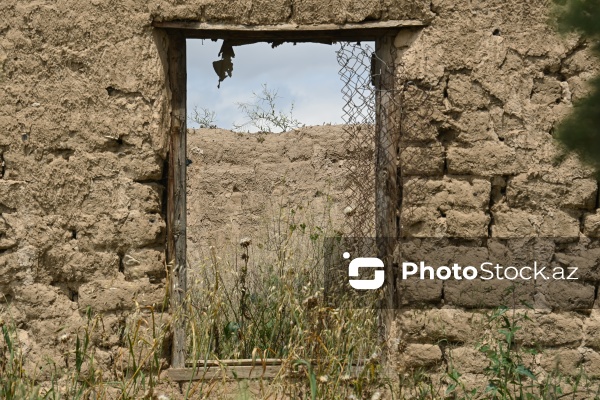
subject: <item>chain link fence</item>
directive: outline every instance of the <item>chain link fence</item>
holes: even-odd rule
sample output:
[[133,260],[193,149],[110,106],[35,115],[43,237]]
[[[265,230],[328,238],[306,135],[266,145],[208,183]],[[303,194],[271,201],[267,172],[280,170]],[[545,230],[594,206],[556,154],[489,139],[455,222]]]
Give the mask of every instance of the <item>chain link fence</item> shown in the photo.
[[337,57],[340,68],[339,74],[343,84],[342,94],[344,102],[343,111],[344,129],[346,136],[346,147],[348,155],[345,165],[347,169],[346,197],[347,205],[344,211],[346,218],[345,234],[350,237],[373,237],[375,233],[375,138],[376,112],[375,89],[372,79],[372,62],[375,49],[369,43],[358,43],[342,42],[340,48],[337,52]]
[[[396,62],[398,53],[393,44],[384,50],[376,50],[372,44],[343,42],[336,54],[340,67],[339,75],[343,83],[342,93],[345,104],[343,109],[348,157],[346,162],[347,172],[346,196],[348,205],[345,209],[346,219],[345,234],[350,237],[374,237],[379,235],[377,224],[377,209],[382,199],[389,198],[395,200],[396,220],[393,224],[396,228],[395,237],[410,235],[412,231],[403,229],[406,222],[410,224],[418,223],[418,198],[426,181],[417,177],[420,173],[422,164],[427,162],[423,157],[423,150],[435,137],[431,137],[431,116],[433,108],[430,103],[430,90],[407,78],[401,63]],[[384,135],[380,134],[383,129],[395,130]],[[387,181],[389,185],[377,184],[378,180]],[[392,167],[385,170],[386,165]]]

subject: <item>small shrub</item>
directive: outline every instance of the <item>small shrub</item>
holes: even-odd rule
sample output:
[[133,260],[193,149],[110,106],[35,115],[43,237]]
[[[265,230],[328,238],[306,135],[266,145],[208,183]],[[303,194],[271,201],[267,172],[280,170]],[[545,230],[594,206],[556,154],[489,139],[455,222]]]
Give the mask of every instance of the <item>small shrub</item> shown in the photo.
[[277,133],[286,132],[303,126],[304,125],[293,116],[294,104],[292,101],[288,111],[283,111],[278,107],[277,102],[280,97],[277,91],[269,89],[267,84],[262,84],[262,89],[260,93],[253,92],[254,101],[249,103],[237,103],[238,107],[245,117],[246,121],[242,123],[234,123],[234,130],[240,131],[247,130],[252,130],[264,133]]
[[199,108],[198,106],[194,106],[191,113],[190,120],[194,123],[198,124],[199,128],[204,128],[215,129],[217,128],[216,121],[216,113],[213,111],[206,108]]

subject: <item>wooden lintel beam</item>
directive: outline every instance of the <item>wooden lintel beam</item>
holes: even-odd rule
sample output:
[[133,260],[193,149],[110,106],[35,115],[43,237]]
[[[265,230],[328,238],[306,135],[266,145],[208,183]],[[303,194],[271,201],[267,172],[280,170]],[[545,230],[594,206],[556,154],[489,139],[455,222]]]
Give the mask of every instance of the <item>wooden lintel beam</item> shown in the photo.
[[224,31],[255,32],[259,31],[266,32],[279,32],[284,31],[291,32],[314,31],[332,31],[382,29],[393,29],[407,27],[417,27],[426,25],[422,21],[416,20],[394,20],[392,21],[383,21],[359,23],[337,24],[317,24],[313,25],[291,24],[261,25],[252,26],[252,25],[215,24],[190,21],[175,21],[153,22],[153,26],[158,28],[173,29],[188,29],[208,31]]
[[396,31],[403,28],[420,27],[426,25],[420,20],[395,20],[393,21],[383,21],[359,23],[337,24],[323,24],[307,25],[293,24],[261,25],[254,26],[246,25],[236,25],[205,23],[192,21],[174,21],[154,22],[153,27],[180,31],[188,38],[211,39],[250,39],[258,41],[269,41],[280,40],[284,41],[331,42],[343,40],[374,40],[387,32]]

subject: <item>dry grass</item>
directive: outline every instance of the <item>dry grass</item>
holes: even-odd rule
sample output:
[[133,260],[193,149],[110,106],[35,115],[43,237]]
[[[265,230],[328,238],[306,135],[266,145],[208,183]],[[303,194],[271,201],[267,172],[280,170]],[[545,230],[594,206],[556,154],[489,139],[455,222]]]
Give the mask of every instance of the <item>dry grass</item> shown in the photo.
[[[271,217],[253,236],[210,247],[202,262],[191,267],[190,279],[192,288],[188,302],[190,353],[193,360],[253,358],[278,358],[283,360],[282,372],[259,396],[289,396],[296,398],[362,398],[377,392],[384,383],[380,378],[377,312],[373,309],[354,309],[350,307],[330,308],[324,300],[324,242],[326,238],[340,235],[329,218],[328,208],[317,214],[309,207],[279,207],[270,213]],[[291,379],[292,371],[299,372],[304,379]],[[356,373],[356,364],[362,364],[361,373]]]
[[[378,335],[378,314],[375,308],[330,307],[324,299],[324,238],[339,236],[326,208],[317,213],[310,207],[289,207],[277,206],[253,236],[211,246],[197,265],[190,266],[190,286],[184,308],[170,316],[156,312],[151,308],[138,308],[128,319],[126,329],[122,332],[121,351],[114,354],[109,370],[97,361],[97,351],[102,345],[104,332],[102,316],[86,309],[87,323],[79,329],[76,336],[62,344],[67,367],[60,367],[50,359],[45,361],[53,372],[51,378],[39,380],[25,368],[26,359],[14,325],[9,321],[0,321],[0,398],[9,400],[34,399],[199,399],[203,398],[262,399],[527,399],[600,398],[597,382],[588,379],[583,370],[575,376],[563,376],[557,371],[537,375],[525,361],[534,349],[524,349],[514,343],[524,317],[500,308],[482,316],[486,334],[477,349],[487,357],[489,365],[482,373],[488,385],[479,389],[468,386],[461,373],[453,368],[451,359],[443,371],[417,371],[388,379],[380,364],[382,351]],[[279,374],[274,380],[232,383],[220,380],[188,382],[180,386],[169,383],[162,372],[167,367],[165,349],[168,345],[171,318],[185,318],[187,323],[189,360],[201,372],[204,360],[278,358],[284,363]]]

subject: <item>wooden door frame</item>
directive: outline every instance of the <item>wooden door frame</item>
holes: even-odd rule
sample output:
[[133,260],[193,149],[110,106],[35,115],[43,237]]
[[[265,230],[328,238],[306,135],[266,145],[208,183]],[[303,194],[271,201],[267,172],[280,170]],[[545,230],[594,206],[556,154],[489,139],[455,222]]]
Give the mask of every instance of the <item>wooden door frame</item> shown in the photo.
[[[332,43],[342,41],[376,41],[376,60],[375,69],[380,72],[384,91],[377,94],[377,126],[376,141],[394,153],[383,156],[378,152],[376,164],[376,186],[377,196],[376,225],[378,237],[396,237],[397,227],[396,209],[398,197],[396,177],[396,156],[399,127],[393,125],[393,120],[379,112],[391,99],[386,91],[392,83],[386,75],[395,61],[391,57],[394,38],[401,29],[425,26],[421,21],[403,20],[337,25],[332,24],[318,25],[301,25],[291,24],[252,26],[213,24],[181,21],[155,22],[152,26],[165,32],[167,39],[167,80],[171,104],[168,155],[167,212],[167,260],[169,268],[169,288],[170,308],[172,313],[182,309],[187,290],[186,231],[187,204],[186,200],[187,96],[186,39],[224,39],[274,43],[301,42]],[[186,369],[186,346],[185,317],[176,314],[173,319],[172,369]],[[384,253],[391,254],[389,249]]]

